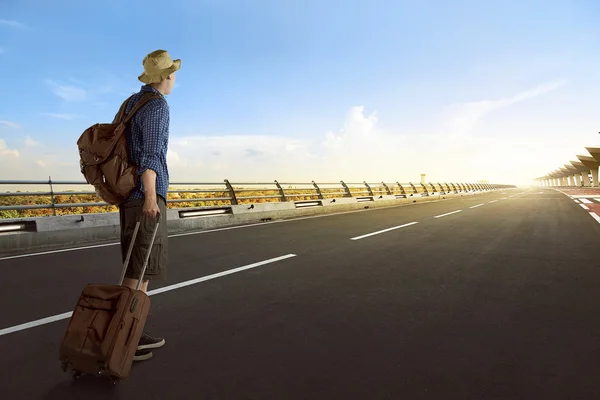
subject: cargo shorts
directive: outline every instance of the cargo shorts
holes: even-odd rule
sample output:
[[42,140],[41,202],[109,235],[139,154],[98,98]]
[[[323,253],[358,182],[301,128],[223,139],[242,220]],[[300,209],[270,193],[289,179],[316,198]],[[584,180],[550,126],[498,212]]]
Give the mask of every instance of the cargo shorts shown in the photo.
[[121,248],[122,262],[125,261],[129,247],[138,219],[140,220],[140,225],[132,252],[127,270],[125,274],[125,278],[138,279],[142,270],[156,224],[157,220],[160,224],[152,248],[144,276],[144,280],[165,280],[167,276],[168,246],[167,212],[165,199],[161,196],[157,196],[157,200],[160,212],[160,217],[156,219],[147,218],[142,216],[142,212],[145,199],[131,199],[119,206]]

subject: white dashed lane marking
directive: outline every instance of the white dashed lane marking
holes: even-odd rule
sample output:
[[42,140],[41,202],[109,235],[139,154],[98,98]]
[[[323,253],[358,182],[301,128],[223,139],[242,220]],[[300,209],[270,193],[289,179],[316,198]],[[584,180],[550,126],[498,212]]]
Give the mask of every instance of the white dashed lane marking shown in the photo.
[[443,217],[457,213],[462,212],[462,210],[458,210],[444,214],[433,217],[435,218],[439,218]]
[[417,222],[412,222],[402,225],[393,227],[378,231],[363,235],[351,238],[351,240],[359,240],[368,237],[384,233],[398,229],[410,226],[419,223]]

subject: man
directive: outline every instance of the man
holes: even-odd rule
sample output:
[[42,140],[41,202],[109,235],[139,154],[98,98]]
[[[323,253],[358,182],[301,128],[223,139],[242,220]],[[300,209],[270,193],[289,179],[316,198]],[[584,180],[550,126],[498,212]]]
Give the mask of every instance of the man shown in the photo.
[[[137,166],[139,179],[137,187],[126,201],[119,206],[121,233],[121,251],[124,262],[137,220],[141,217],[140,226],[123,283],[126,287],[136,288],[156,223],[160,224],[140,289],[147,293],[149,280],[166,280],[168,249],[168,240],[166,202],[169,179],[166,157],[168,147],[170,118],[169,109],[165,96],[171,93],[175,80],[175,75],[181,64],[181,60],[172,60],[166,50],[155,50],[143,59],[144,72],[137,78],[144,84],[138,93],[134,94],[128,101],[125,112],[130,112],[141,97],[151,91],[158,95],[144,104],[132,118],[127,133],[128,156],[131,163]],[[166,341],[162,338],[155,338],[144,332],[138,345],[138,349],[134,357],[134,361],[145,360],[152,357],[151,349],[163,346]]]

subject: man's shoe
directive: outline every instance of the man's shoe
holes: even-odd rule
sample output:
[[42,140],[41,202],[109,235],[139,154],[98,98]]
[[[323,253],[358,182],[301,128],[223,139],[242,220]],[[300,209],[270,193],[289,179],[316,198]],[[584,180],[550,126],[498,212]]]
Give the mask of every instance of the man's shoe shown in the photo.
[[140,350],[157,348],[161,347],[165,344],[165,340],[162,338],[155,338],[144,332],[141,337],[137,347],[138,351]]
[[147,350],[137,350],[133,358],[133,361],[139,361],[146,360],[152,358],[153,354],[151,351]]

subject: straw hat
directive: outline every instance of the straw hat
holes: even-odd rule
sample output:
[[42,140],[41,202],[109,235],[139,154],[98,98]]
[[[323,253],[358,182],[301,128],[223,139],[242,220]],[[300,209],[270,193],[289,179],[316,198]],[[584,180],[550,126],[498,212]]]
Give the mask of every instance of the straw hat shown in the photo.
[[167,78],[171,74],[179,69],[181,65],[181,59],[172,60],[170,56],[166,50],[157,50],[151,53],[150,53],[144,57],[143,62],[144,72],[137,78],[142,82],[147,84],[154,83],[158,83]]

